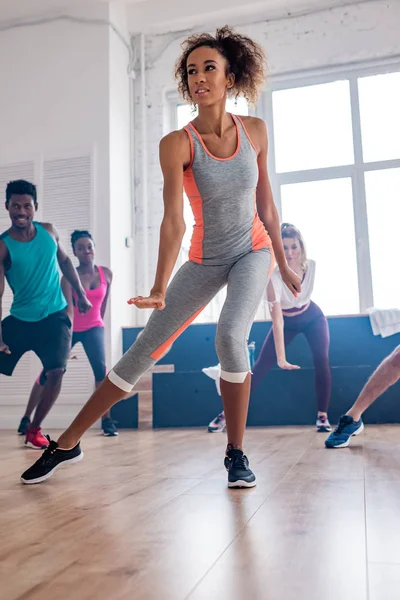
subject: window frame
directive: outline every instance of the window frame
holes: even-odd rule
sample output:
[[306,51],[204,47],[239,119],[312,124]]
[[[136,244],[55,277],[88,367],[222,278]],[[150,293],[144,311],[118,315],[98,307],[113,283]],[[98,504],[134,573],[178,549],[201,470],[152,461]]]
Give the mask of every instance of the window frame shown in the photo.
[[[359,93],[358,88],[358,78],[400,72],[400,57],[396,56],[389,59],[373,61],[366,63],[350,63],[346,65],[288,73],[271,77],[268,88],[262,95],[257,114],[266,121],[269,134],[269,158],[268,167],[275,200],[280,217],[282,218],[281,185],[339,178],[350,178],[352,182],[354,218],[359,295],[359,314],[365,314],[367,309],[374,306],[368,224],[365,178],[365,173],[370,171],[400,168],[400,155],[398,159],[365,162],[363,156]],[[334,82],[338,80],[345,80],[349,81],[352,124],[354,159],[354,164],[281,173],[276,172],[275,161],[274,126],[272,96],[274,92]]]

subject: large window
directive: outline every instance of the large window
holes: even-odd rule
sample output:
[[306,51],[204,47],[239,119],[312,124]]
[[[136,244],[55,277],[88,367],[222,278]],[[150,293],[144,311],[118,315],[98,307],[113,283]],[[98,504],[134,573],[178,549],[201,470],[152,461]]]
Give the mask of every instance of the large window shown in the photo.
[[349,314],[358,312],[358,290],[352,194],[352,185],[350,177],[341,179],[327,180],[290,184],[282,186],[282,220],[292,222],[298,227],[305,239],[307,254],[317,261],[317,267],[313,299],[318,304],[329,314]]
[[275,136],[275,156],[276,168],[278,172],[289,172],[335,166],[352,163],[354,159],[351,120],[351,111],[349,87],[349,81],[337,81],[331,83],[279,91],[272,93]]
[[358,79],[361,120],[363,155],[366,162],[381,161],[400,158],[400,72],[381,75],[365,77]]
[[304,235],[308,253],[317,263],[314,299],[328,315],[363,313],[368,307],[388,308],[400,306],[400,286],[393,272],[398,241],[397,228],[400,218],[400,65],[376,69],[371,67],[329,75],[325,73],[292,81],[272,82],[271,89],[265,96],[264,116],[269,125],[271,162],[270,171],[275,197],[282,219],[296,225]]

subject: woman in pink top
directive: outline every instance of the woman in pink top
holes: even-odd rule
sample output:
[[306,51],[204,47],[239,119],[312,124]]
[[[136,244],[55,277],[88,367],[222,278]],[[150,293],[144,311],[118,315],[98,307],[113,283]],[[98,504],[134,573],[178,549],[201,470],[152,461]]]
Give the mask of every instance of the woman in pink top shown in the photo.
[[[76,294],[63,276],[61,283],[63,291],[69,306],[69,315],[73,323],[72,347],[80,342],[83,346],[94,374],[96,387],[100,385],[106,374],[106,367],[103,318],[106,310],[112,278],[112,273],[109,268],[94,265],[95,253],[94,242],[89,232],[76,230],[71,234],[71,243],[74,254],[80,262],[77,271],[87,296],[93,307],[85,314],[79,312],[77,308],[77,299]],[[30,423],[30,416],[40,400],[42,387],[45,383],[45,378],[42,372],[34,384],[24,417],[22,418],[18,432],[22,435]],[[102,425],[104,435],[109,436],[119,435],[111,418],[110,411],[103,416]],[[48,445],[47,438],[42,438],[43,445]]]

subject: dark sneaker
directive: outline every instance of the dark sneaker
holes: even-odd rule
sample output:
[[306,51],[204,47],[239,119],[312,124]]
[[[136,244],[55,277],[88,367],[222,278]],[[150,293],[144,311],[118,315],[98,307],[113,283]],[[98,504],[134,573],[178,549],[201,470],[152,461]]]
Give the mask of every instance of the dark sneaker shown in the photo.
[[350,437],[359,435],[363,431],[364,427],[362,420],[356,421],[350,416],[346,415],[341,416],[338,424],[335,429],[325,441],[325,446],[328,448],[338,448],[349,447]]
[[31,424],[30,418],[25,416],[21,419],[21,420],[17,431],[19,435],[26,435],[27,432]]
[[22,483],[27,484],[34,484],[43,482],[51,476],[57,468],[65,464],[72,464],[80,461],[84,456],[79,443],[71,450],[60,450],[57,443],[48,437],[49,445],[40,458],[27,470],[22,474],[21,479]]
[[104,436],[111,437],[118,436],[118,432],[116,427],[115,424],[116,422],[112,420],[113,419],[107,417],[102,420],[102,427]]
[[228,448],[224,461],[225,468],[228,472],[228,488],[248,488],[256,486],[256,477],[249,467],[249,463],[248,459],[244,454],[242,450],[232,448]]
[[318,432],[328,432],[332,431],[332,428],[327,417],[323,416],[319,416],[318,418],[317,416],[316,427]]

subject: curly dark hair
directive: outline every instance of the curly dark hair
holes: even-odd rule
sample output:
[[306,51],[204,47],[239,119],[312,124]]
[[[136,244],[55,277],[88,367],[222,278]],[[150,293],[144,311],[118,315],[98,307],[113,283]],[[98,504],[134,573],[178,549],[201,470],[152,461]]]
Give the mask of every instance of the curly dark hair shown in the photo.
[[183,51],[175,66],[175,78],[177,79],[179,92],[186,101],[191,101],[188,84],[187,61],[190,54],[199,47],[207,46],[215,49],[228,61],[227,74],[232,73],[235,78],[234,86],[229,91],[229,95],[235,97],[244,96],[249,103],[255,105],[260,90],[266,78],[266,58],[262,47],[248,37],[238,33],[229,26],[225,26],[216,30],[215,36],[205,33],[192,35],[180,45]]
[[94,241],[92,236],[89,231],[85,230],[75,230],[71,235],[71,245],[73,250],[75,249],[74,246],[78,239],[84,238],[88,238],[93,241]]
[[32,197],[35,204],[37,203],[37,193],[36,186],[30,182],[23,180],[17,180],[9,182],[6,188],[6,202],[8,203],[12,196],[13,195],[27,195]]

